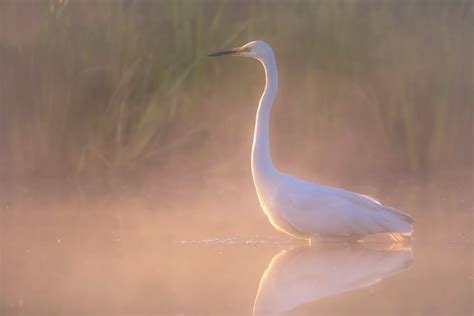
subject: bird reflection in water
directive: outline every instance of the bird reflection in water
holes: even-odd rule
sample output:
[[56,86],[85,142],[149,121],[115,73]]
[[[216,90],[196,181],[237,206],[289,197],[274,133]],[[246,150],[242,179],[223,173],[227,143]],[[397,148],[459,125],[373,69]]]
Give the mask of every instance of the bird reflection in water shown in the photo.
[[386,277],[403,271],[413,263],[413,254],[410,246],[397,244],[386,246],[382,249],[377,249],[361,244],[348,245],[334,244],[314,247],[307,246],[293,249],[288,251],[284,250],[275,255],[261,278],[254,306],[254,315],[270,315],[279,314],[293,309],[302,304],[343,293],[370,286],[380,281]]

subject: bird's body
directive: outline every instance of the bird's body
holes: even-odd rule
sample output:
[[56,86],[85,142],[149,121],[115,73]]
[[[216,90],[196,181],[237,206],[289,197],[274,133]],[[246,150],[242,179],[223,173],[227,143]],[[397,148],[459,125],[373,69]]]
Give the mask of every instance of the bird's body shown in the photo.
[[411,235],[413,228],[413,220],[410,216],[395,209],[384,206],[373,198],[341,189],[321,185],[302,180],[277,170],[272,163],[269,146],[269,123],[272,104],[278,88],[278,79],[276,63],[271,47],[263,41],[255,41],[235,49],[213,53],[209,56],[234,55],[256,58],[260,61],[265,69],[266,83],[264,91],[260,100],[257,112],[251,160],[253,178],[259,200],[262,208],[274,227],[292,236],[308,239],[323,237],[355,237],[379,233],[395,233],[406,236]]
[[291,235],[303,238],[312,238],[317,236],[332,237],[355,237],[379,233],[398,233],[409,236],[412,232],[411,218],[407,215],[392,208],[384,206],[377,201],[369,197],[341,189],[310,183],[285,174],[279,174],[280,179],[268,199],[264,197],[260,199],[262,207],[272,223],[275,227]]

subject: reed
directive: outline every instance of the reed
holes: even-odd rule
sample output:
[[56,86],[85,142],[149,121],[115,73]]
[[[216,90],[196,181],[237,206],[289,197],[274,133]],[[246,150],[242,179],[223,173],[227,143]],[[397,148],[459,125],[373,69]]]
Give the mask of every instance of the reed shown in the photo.
[[142,165],[164,166],[192,154],[191,165],[202,172],[235,156],[237,146],[245,157],[259,88],[253,88],[264,80],[251,63],[209,62],[205,54],[212,49],[231,47],[256,38],[268,41],[277,53],[281,76],[281,87],[273,119],[272,144],[277,160],[289,163],[323,164],[332,161],[335,153],[357,156],[357,165],[384,170],[425,173],[437,169],[470,164],[472,160],[472,49],[473,5],[471,1],[269,1],[116,1],[1,1],[0,19],[3,26],[0,36],[1,93],[0,118],[1,172],[8,175],[31,174],[92,174],[104,169],[113,172]]

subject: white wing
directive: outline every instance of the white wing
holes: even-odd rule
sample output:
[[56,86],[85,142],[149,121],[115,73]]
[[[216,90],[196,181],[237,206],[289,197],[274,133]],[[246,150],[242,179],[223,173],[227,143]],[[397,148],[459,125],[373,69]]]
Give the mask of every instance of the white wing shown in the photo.
[[386,232],[398,232],[404,234],[411,234],[413,220],[408,215],[389,207],[384,206],[374,199],[369,197],[340,189],[318,185],[292,178],[287,178],[280,186],[272,198],[272,207],[287,221],[297,229],[305,233],[335,236],[363,235]]

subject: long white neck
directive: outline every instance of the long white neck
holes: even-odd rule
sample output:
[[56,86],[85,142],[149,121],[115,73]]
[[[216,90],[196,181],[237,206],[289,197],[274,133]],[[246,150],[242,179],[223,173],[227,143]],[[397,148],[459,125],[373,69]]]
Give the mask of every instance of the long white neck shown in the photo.
[[266,191],[267,185],[274,176],[278,173],[273,164],[271,158],[269,144],[269,127],[270,115],[273,102],[278,86],[278,77],[276,63],[273,54],[267,56],[267,58],[259,59],[265,69],[266,83],[265,88],[260,100],[257,112],[252,151],[251,163],[253,178],[257,191]]

